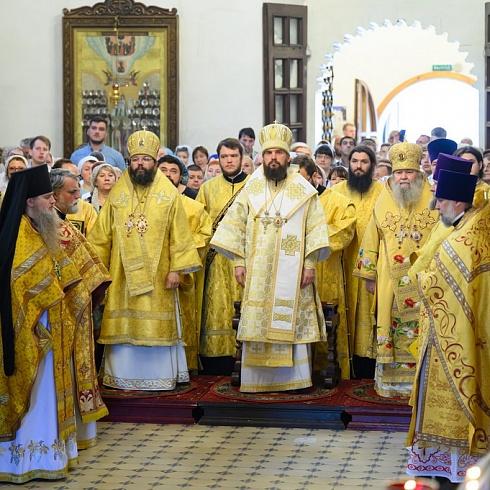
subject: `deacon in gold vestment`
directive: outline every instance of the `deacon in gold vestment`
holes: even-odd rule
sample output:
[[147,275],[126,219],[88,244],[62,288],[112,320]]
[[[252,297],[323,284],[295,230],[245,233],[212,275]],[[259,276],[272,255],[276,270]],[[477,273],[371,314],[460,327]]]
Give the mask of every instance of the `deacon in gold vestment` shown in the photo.
[[[235,343],[236,332],[232,329],[232,321],[235,313],[234,303],[242,300],[242,287],[234,280],[233,262],[227,258],[213,250],[209,250],[206,257],[203,303],[201,325],[200,353],[205,373],[230,375],[232,369],[236,352]],[[219,143],[217,151],[222,174],[208,180],[200,188],[196,201],[203,204],[213,223],[213,233],[236,197],[246,183],[248,175],[242,171],[241,165],[243,154],[243,146],[236,138],[226,138]]]
[[[199,338],[203,290],[204,270],[200,270],[194,273],[183,275],[180,282],[179,290],[179,296],[181,311],[184,343],[188,368],[191,372],[199,369]],[[202,203],[197,202],[193,199],[183,194],[186,188],[182,183],[182,178],[186,170],[183,161],[174,156],[166,155],[158,160],[158,167],[162,172],[174,185],[180,194],[191,232],[201,261],[205,260],[206,249],[212,234],[212,222]]]
[[360,246],[367,226],[371,218],[374,207],[381,191],[385,186],[381,183],[372,179],[376,165],[376,156],[370,147],[361,145],[354,148],[349,155],[349,172],[347,181],[341,182],[335,186],[335,191],[341,193],[353,203],[356,209],[356,231],[354,237],[344,252],[344,266],[346,273],[346,285],[347,323],[349,330],[350,352],[353,359],[355,377],[374,377],[374,370],[369,367],[373,362],[362,362],[369,358],[373,359],[376,355],[372,340],[373,332],[371,312],[373,297],[367,291],[363,282],[353,275]]
[[148,131],[139,131],[132,134],[129,139],[130,167],[116,183],[104,204],[89,238],[104,264],[108,267],[113,283],[109,288],[98,342],[106,345],[103,372],[104,385],[119,389],[158,390],[173,390],[178,382],[189,382],[189,376],[182,341],[182,333],[177,304],[178,298],[176,291],[180,282],[180,275],[194,272],[200,268],[201,264],[179,195],[173,184],[157,169],[156,163],[159,141],[155,134]]
[[234,261],[236,281],[245,288],[237,337],[243,344],[241,382],[240,390],[244,392],[282,391],[312,386],[311,375],[310,343],[325,341],[325,322],[315,284],[315,262],[327,259],[329,251],[328,232],[324,213],[315,188],[294,170],[289,169],[289,150],[292,140],[291,131],[285,125],[273,124],[262,129],[260,135],[264,158],[263,165],[255,171],[222,220],[211,241],[212,247]]
[[[1,281],[4,286],[1,303],[2,350],[1,354],[2,368],[0,378],[0,437],[4,442],[0,443],[0,481],[20,483],[36,478],[56,479],[68,476],[68,469],[77,463],[77,431],[109,413],[100,396],[95,368],[91,315],[93,294],[100,299],[109,281],[109,274],[83,236],[69,223],[61,223],[54,210],[54,199],[46,165],[22,171],[12,179],[0,214],[0,241],[2,248],[0,271]],[[95,440],[84,440],[85,447],[96,444]]]
[[378,199],[370,222],[366,230],[360,249],[355,275],[366,280],[366,285],[371,293],[375,293],[376,334],[373,329],[373,343],[377,342],[375,389],[382,396],[409,396],[411,391],[416,360],[412,349],[417,337],[420,300],[416,286],[409,278],[408,271],[411,267],[410,255],[424,244],[437,219],[437,213],[428,209],[431,196],[429,184],[420,169],[422,151],[419,145],[408,143],[399,143],[390,148],[389,155],[393,171]]
[[490,288],[490,209],[487,201],[478,210],[471,207],[477,176],[441,170],[436,191],[436,208],[444,225],[454,230],[442,243],[426,270],[418,273],[418,285],[422,301],[419,333],[418,364],[410,403],[413,407],[412,420],[407,439],[409,454],[407,473],[414,475],[444,477],[453,482],[463,482],[467,470],[490,450],[490,385],[487,378],[490,368],[490,317],[488,303]]

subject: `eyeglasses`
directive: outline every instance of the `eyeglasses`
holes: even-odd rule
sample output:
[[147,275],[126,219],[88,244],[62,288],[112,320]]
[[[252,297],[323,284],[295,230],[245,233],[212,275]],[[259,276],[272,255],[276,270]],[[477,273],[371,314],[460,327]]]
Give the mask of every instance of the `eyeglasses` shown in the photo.
[[150,163],[154,162],[153,158],[149,156],[135,156],[130,159],[131,164],[132,163],[138,163],[141,161],[143,161],[145,163]]

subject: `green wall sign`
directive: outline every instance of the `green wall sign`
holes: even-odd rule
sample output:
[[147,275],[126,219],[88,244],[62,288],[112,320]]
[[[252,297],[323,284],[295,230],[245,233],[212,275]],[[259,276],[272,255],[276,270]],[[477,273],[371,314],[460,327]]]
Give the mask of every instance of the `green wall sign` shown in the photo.
[[452,65],[446,65],[440,64],[442,65],[432,65],[432,71],[452,71]]

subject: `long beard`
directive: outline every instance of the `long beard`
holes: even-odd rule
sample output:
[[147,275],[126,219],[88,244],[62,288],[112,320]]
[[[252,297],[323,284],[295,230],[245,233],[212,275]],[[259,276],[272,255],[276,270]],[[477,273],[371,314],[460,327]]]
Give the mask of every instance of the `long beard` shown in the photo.
[[129,173],[132,183],[136,185],[140,185],[145,187],[150,185],[153,181],[156,175],[157,167],[150,169],[146,169],[144,168],[135,170],[129,166]]
[[284,180],[287,174],[287,166],[279,166],[276,168],[272,169],[268,166],[264,166],[264,174],[267,180],[281,181]]
[[368,191],[372,184],[373,180],[374,169],[374,165],[371,165],[369,171],[359,176],[356,175],[349,169],[347,181],[347,186],[352,190],[354,190],[362,194]]
[[395,200],[400,205],[405,208],[410,208],[417,203],[421,195],[423,187],[424,182],[422,179],[421,174],[419,174],[417,180],[410,184],[409,188],[402,188],[398,182],[398,184],[392,183],[392,189]]
[[38,210],[35,214],[34,221],[38,232],[41,236],[47,247],[52,253],[56,253],[61,249],[60,236],[60,228],[62,221],[58,216],[55,210]]

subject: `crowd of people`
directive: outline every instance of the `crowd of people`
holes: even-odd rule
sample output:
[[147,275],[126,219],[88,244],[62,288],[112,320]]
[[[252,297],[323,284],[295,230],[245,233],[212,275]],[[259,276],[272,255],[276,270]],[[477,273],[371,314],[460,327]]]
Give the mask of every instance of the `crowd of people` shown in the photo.
[[[3,430],[0,445],[0,480],[20,483],[33,478],[61,478],[76,461],[77,450],[97,443],[95,421],[108,413],[100,395],[99,383],[110,389],[162,391],[190,381],[190,373],[231,375],[236,359],[236,339],[242,343],[240,391],[254,393],[309,389],[326,360],[326,336],[322,302],[338,304],[337,355],[342,379],[373,378],[379,396],[409,398],[414,412],[407,442],[409,453],[408,474],[446,479],[446,488],[465,479],[466,470],[488,452],[490,441],[490,391],[484,375],[490,364],[486,300],[490,274],[488,191],[490,150],[483,151],[470,141],[454,142],[441,127],[411,143],[404,141],[404,131],[393,131],[381,146],[373,138],[356,139],[356,126],[348,123],[332,144],[323,140],[312,150],[305,142],[294,142],[290,128],[274,122],[259,131],[260,152],[255,149],[256,137],[253,128],[241,128],[237,136],[221,140],[212,154],[204,146],[164,148],[153,131],[135,131],[128,140],[129,163],[105,143],[108,122],[96,116],[87,128],[88,141],[66,158],[52,159],[50,140],[42,134],[3,149],[0,195],[0,273],[8,287],[1,297],[1,314],[3,371],[0,376],[0,407]],[[232,327],[237,303],[242,310],[237,332]]]

